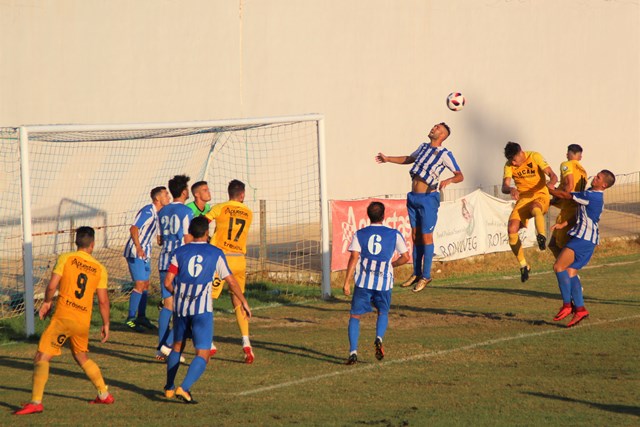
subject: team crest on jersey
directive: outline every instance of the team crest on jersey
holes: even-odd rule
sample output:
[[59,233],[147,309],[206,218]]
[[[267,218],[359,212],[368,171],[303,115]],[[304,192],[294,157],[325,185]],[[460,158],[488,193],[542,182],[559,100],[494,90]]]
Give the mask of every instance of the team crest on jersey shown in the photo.
[[566,171],[568,170],[568,166],[564,165],[562,167],[562,171]]
[[531,162],[529,163],[527,163],[527,167],[529,168],[533,168],[533,163]]

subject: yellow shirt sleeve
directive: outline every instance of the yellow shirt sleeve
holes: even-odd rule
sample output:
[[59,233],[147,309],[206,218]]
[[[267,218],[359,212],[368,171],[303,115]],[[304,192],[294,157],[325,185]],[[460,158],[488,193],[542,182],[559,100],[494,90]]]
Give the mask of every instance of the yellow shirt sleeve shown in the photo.
[[534,162],[543,170],[549,167],[548,163],[546,161],[539,152],[531,152],[531,157]]
[[511,178],[513,169],[510,163],[508,162],[506,162],[504,167],[503,178]]

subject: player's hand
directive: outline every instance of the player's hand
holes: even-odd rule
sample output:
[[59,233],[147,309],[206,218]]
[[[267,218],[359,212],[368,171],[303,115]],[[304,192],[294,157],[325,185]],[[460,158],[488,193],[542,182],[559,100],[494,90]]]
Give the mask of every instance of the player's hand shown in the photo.
[[559,224],[555,224],[550,227],[551,232],[552,231],[557,229],[561,229],[567,226],[569,222],[565,221]]
[[377,163],[384,163],[388,162],[388,158],[382,153],[378,153],[375,159]]
[[512,199],[517,201],[519,198],[519,194],[518,190],[514,187],[513,186],[510,190],[510,194],[512,198]]
[[440,190],[444,190],[446,186],[448,186],[449,185],[451,181],[447,179],[440,182],[439,189]]
[[49,313],[50,313],[52,306],[52,302],[43,302],[40,308],[39,312],[39,316],[40,320],[44,320]]
[[242,303],[243,308],[245,312],[245,316],[248,320],[249,319],[253,316],[252,315],[249,305],[246,303]]
[[102,336],[101,342],[104,343],[108,340],[109,336],[110,329],[109,325],[103,325],[101,329],[101,338]]
[[136,248],[136,254],[138,258],[142,259],[146,259],[146,255],[145,251],[141,248]]
[[350,296],[351,294],[350,288],[350,284],[347,282],[345,282],[343,286],[343,294],[346,296]]

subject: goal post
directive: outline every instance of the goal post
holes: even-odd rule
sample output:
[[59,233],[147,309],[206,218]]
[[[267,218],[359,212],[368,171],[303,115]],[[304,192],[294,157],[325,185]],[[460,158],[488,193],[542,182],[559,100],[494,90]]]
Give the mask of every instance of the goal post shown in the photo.
[[[58,255],[73,249],[73,232],[77,226],[86,225],[96,228],[95,257],[106,266],[109,276],[109,289],[114,298],[125,299],[133,286],[122,253],[136,211],[150,202],[150,188],[164,185],[176,174],[190,175],[190,185],[201,180],[207,181],[212,195],[211,204],[227,201],[227,182],[237,178],[246,184],[245,202],[254,212],[254,220],[249,232],[247,260],[248,282],[259,281],[317,286],[323,298],[331,296],[330,279],[329,217],[328,210],[324,126],[324,117],[318,113],[295,116],[186,122],[125,124],[23,126],[19,128],[0,128],[0,167],[6,171],[0,179],[0,298],[0,318],[26,313],[25,327],[28,336],[34,334],[34,314],[42,300],[48,280]],[[158,286],[156,261],[159,249],[156,245],[152,254],[152,289]]]

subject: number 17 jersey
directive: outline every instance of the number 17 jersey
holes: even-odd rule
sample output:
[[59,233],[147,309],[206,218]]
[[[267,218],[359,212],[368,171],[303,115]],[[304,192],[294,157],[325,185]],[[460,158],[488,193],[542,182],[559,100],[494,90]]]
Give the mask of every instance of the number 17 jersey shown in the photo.
[[215,205],[205,216],[208,220],[215,220],[216,224],[215,231],[210,243],[222,249],[224,253],[246,254],[247,235],[252,221],[253,213],[244,203],[237,201],[230,200],[230,201]]

